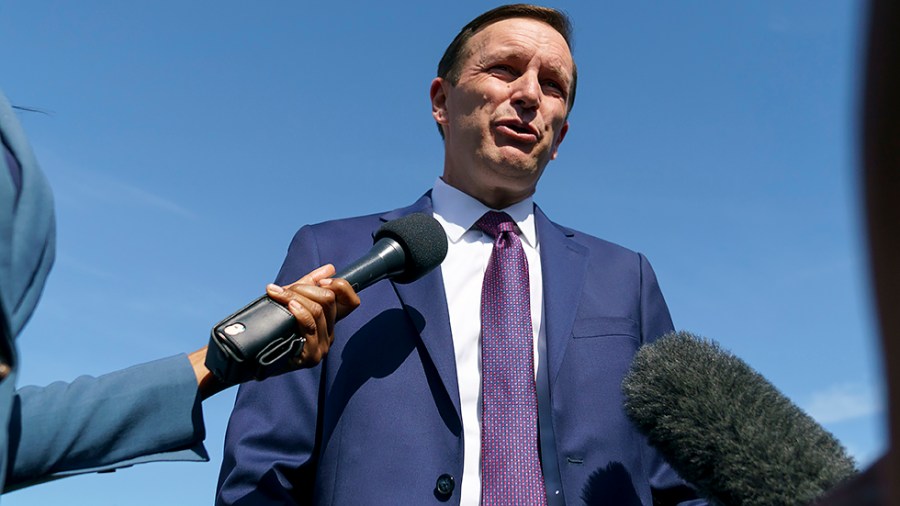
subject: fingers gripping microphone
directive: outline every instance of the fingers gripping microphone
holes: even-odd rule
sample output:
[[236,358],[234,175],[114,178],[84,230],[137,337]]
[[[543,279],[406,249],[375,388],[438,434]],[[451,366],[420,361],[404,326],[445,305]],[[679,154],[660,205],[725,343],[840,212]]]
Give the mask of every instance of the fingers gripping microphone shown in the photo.
[[[287,309],[264,295],[213,327],[205,366],[224,384],[234,384],[253,378],[261,379],[265,374],[264,369],[292,351],[295,355],[301,353],[305,338],[296,335],[297,326],[293,316]],[[445,232],[439,223],[430,215],[415,213],[385,223],[375,234],[375,243],[368,253],[332,277],[345,279],[357,292],[383,279],[389,278],[398,283],[410,283],[420,278],[438,266],[446,256],[448,246]]]
[[669,334],[639,351],[623,384],[626,413],[680,475],[697,488],[699,493],[717,504],[730,505],[802,505],[811,503],[837,484],[857,473],[853,461],[835,438],[744,362],[711,342],[685,332]]

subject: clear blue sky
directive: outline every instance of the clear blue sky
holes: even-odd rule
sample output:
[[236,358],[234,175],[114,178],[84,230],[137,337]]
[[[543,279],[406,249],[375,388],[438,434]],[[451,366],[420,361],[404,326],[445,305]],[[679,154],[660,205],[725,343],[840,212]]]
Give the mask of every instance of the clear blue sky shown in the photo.
[[[23,385],[104,372],[204,345],[211,325],[258,294],[277,271],[291,236],[304,223],[389,209],[410,203],[430,186],[441,170],[442,146],[430,115],[428,87],[443,49],[464,23],[496,2],[303,2],[170,1],[142,2],[35,0],[0,2],[0,85],[13,103],[49,112],[20,116],[56,192],[59,239],[57,261],[40,308],[21,337]],[[832,431],[865,464],[885,448],[881,375],[867,276],[856,171],[862,15],[855,2],[702,2],[557,2],[574,20],[580,85],[569,134],[541,182],[536,199],[552,219],[645,253],[653,263],[677,326],[715,339],[751,364]],[[233,393],[227,391],[204,404],[212,462],[204,464],[150,464],[109,474],[72,478],[4,496],[3,505],[91,504],[96,505],[210,504],[212,500]]]

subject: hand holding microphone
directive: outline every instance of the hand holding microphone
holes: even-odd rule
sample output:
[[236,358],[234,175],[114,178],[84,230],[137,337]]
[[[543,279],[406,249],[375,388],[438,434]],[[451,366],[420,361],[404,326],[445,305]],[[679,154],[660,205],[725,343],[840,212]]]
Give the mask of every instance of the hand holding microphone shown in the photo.
[[[267,293],[213,327],[205,365],[223,384],[233,384],[264,376],[266,368],[293,352],[296,364],[315,365],[325,355],[332,339],[334,323],[354,309],[360,302],[355,293],[383,279],[389,278],[398,283],[407,283],[417,280],[438,266],[446,256],[447,248],[446,234],[440,224],[430,215],[415,213],[386,223],[375,233],[375,244],[368,253],[335,275],[332,266],[323,266],[285,288],[269,285]],[[332,285],[327,288],[318,284],[323,281]]]
[[274,284],[267,285],[267,297],[281,305],[293,315],[294,325],[293,334],[302,338],[303,344],[291,358],[292,366],[313,365],[319,363],[327,352],[333,339],[334,323],[353,311],[360,303],[359,297],[347,281],[339,278],[332,279],[336,271],[330,263],[316,269],[292,284],[284,287]]

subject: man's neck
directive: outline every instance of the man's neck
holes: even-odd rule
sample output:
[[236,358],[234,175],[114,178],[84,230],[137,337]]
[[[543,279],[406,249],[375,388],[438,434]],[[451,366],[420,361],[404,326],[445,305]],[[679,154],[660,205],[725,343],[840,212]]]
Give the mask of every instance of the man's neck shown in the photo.
[[474,185],[466,185],[447,177],[446,174],[440,178],[447,184],[472,197],[491,209],[501,210],[520,202],[533,195],[534,189],[522,192],[516,192],[504,187],[499,187],[479,188]]

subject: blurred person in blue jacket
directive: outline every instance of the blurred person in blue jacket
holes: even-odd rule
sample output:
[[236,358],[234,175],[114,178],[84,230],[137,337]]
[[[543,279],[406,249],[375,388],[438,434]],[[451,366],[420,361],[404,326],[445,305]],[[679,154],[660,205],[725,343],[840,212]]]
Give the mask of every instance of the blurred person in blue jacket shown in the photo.
[[[35,309],[55,255],[55,226],[52,193],[8,100],[0,92],[0,307],[0,490],[8,491],[74,474],[102,471],[153,461],[208,461],[208,455],[202,443],[205,436],[201,400],[231,385],[222,384],[205,368],[206,346],[188,355],[180,354],[97,377],[82,376],[69,383],[57,382],[45,387],[16,388],[17,362],[16,338]],[[335,272],[332,266],[326,264],[285,288],[269,285],[267,295],[288,307],[298,321],[299,333],[307,339],[301,354],[292,359],[292,367],[311,367],[319,362],[333,339],[330,331],[335,320],[358,306],[359,300],[345,281],[328,279]]]

